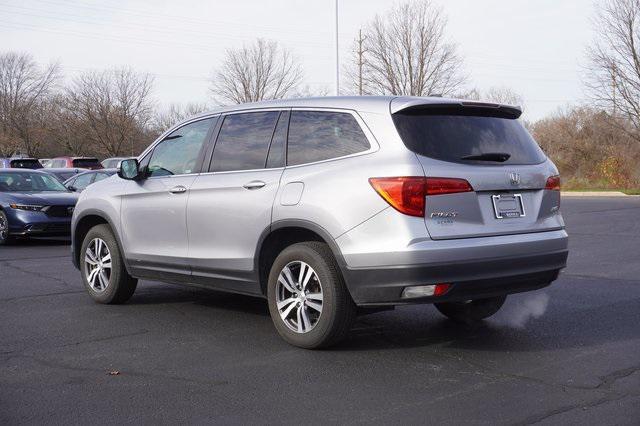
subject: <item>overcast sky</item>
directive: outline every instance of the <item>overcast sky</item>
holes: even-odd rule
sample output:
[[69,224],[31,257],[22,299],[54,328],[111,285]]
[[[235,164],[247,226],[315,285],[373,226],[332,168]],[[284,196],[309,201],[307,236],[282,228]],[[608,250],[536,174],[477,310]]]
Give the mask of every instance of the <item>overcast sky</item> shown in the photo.
[[[291,50],[301,61],[309,87],[334,89],[334,0],[195,0],[165,1],[131,0],[0,0],[0,50],[18,50],[31,53],[39,62],[60,61],[67,76],[89,69],[128,65],[139,71],[155,74],[154,97],[159,104],[210,101],[207,80],[227,49],[240,46],[258,37],[276,40]],[[592,38],[590,19],[594,8],[593,0],[436,0],[448,17],[448,37],[457,44],[472,86],[485,90],[493,86],[507,86],[523,96],[525,103],[525,119],[536,120],[569,103],[578,102],[584,98],[581,76],[585,49]],[[359,28],[394,4],[391,0],[340,0],[340,27],[341,61],[346,61]]]

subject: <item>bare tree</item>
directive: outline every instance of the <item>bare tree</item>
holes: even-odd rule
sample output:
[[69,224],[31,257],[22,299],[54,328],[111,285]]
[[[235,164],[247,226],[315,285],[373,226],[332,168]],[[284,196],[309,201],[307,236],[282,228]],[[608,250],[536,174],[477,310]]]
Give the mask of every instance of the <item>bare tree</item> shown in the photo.
[[384,15],[378,15],[365,29],[357,41],[353,64],[358,70],[349,74],[357,76],[353,85],[358,93],[425,96],[431,94],[449,94],[457,90],[467,80],[462,71],[462,61],[457,52],[456,46],[447,40],[446,34],[447,19],[441,8],[435,6],[427,0],[422,0],[398,5]]
[[173,103],[166,109],[156,111],[153,120],[152,128],[155,133],[160,134],[179,122],[185,119],[203,112],[208,109],[207,105],[202,103],[188,103],[184,105]]
[[0,55],[0,150],[5,155],[9,155],[14,151],[20,150],[29,155],[37,156],[42,140],[39,136],[44,132],[38,127],[41,123],[38,115],[51,92],[59,75],[59,66],[54,64],[41,68],[29,54],[10,52]]
[[100,148],[103,153],[110,156],[117,156],[125,154],[133,155],[141,143],[146,143],[146,132],[152,113],[150,98],[153,82],[153,78],[146,74],[138,74],[128,68],[124,68],[99,72],[92,71],[82,74],[75,79],[67,90],[68,107],[65,112],[73,115],[74,120],[82,124],[80,128],[90,145]]
[[634,137],[640,141],[640,0],[607,0],[598,9],[594,22],[594,28],[598,34],[594,43],[588,50],[589,64],[589,71],[586,83],[590,94],[598,106],[605,108],[617,119],[627,120],[635,127]]
[[233,50],[227,50],[225,59],[219,69],[215,71],[211,81],[211,94],[215,101],[222,104],[227,103],[239,104],[240,103],[282,98],[292,93],[301,83],[303,76],[302,69],[288,50],[279,46],[276,42],[257,39],[252,45]]
[[464,99],[483,101],[504,104],[519,106],[523,106],[524,100],[520,94],[505,86],[493,86],[485,91],[481,91],[480,89],[474,88],[468,91],[457,94],[454,96]]

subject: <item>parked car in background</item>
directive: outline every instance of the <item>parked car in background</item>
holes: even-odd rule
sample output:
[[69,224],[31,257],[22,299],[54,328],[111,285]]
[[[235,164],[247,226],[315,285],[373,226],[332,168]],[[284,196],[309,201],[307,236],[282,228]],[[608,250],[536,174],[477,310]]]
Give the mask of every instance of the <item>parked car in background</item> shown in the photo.
[[509,294],[543,288],[555,280],[568,259],[568,238],[560,209],[560,180],[557,169],[518,120],[522,112],[518,107],[436,97],[328,97],[274,101],[230,107],[187,120],[167,131],[137,159],[122,161],[118,173],[123,180],[109,179],[90,186],[81,195],[73,218],[72,257],[90,297],[98,303],[124,303],[134,292],[139,278],[202,286],[266,298],[276,331],[289,343],[308,349],[332,345],[347,335],[358,308],[377,309],[405,304],[432,303],[445,316],[460,322],[478,322],[498,312]]
[[52,159],[50,167],[53,168],[81,168],[93,170],[96,169],[102,169],[103,167],[100,163],[97,158],[93,157],[57,157]]
[[51,162],[52,160],[48,158],[42,158],[38,160],[43,167],[45,168],[50,167]]
[[6,244],[11,238],[18,237],[65,236],[70,234],[70,223],[74,207],[77,201],[77,194],[69,191],[59,181],[49,174],[38,170],[19,170],[15,169],[7,170],[2,169],[0,173],[0,245]]
[[101,163],[102,165],[105,169],[112,168],[117,168],[119,162],[126,159],[133,158],[131,157],[110,157],[112,158],[108,158],[104,159]]
[[94,183],[98,182],[111,176],[117,173],[117,169],[103,169],[101,170],[87,171],[76,175],[70,178],[64,182],[65,187],[71,191],[78,192],[82,192],[85,188]]
[[72,177],[80,173],[87,171],[87,169],[81,168],[45,168],[41,170],[50,174],[62,183],[63,183]]
[[33,158],[0,158],[0,169],[7,168],[39,169],[44,167],[41,164],[37,159]]

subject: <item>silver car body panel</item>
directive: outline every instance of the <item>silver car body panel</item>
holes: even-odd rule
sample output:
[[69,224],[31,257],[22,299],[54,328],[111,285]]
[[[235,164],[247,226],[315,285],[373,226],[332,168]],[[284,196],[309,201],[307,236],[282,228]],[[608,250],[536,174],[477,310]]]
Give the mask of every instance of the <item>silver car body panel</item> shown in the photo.
[[[432,278],[446,276],[467,280],[515,275],[521,270],[529,274],[541,271],[558,271],[566,260],[568,241],[559,207],[559,191],[543,190],[547,177],[558,173],[550,159],[536,165],[482,166],[444,162],[417,155],[406,148],[394,125],[391,114],[420,104],[461,103],[466,101],[441,98],[355,97],[327,97],[264,102],[237,106],[203,114],[178,124],[164,133],[139,156],[144,159],[164,137],[182,125],[204,118],[232,113],[268,110],[314,110],[348,112],[357,120],[372,148],[364,152],[307,164],[268,169],[207,173],[209,157],[205,157],[204,172],[177,176],[148,178],[142,181],[125,181],[116,177],[93,184],[81,194],[74,213],[72,231],[86,216],[100,216],[111,225],[120,243],[129,270],[133,275],[206,286],[250,294],[262,294],[256,256],[266,235],[285,224],[295,224],[318,233],[332,248],[354,299],[358,304],[397,303],[395,291],[408,283],[430,282],[431,267],[437,268]],[[372,189],[368,178],[389,176],[424,176],[464,178],[473,186],[474,192],[427,197],[425,217],[407,216],[395,210]],[[516,219],[497,219],[490,201],[495,194],[517,193],[521,196],[527,215]],[[379,282],[362,282],[370,271],[405,271],[399,274],[391,272]],[[519,182],[513,186],[508,175],[513,172],[519,173]],[[176,186],[184,186],[185,192],[176,194],[169,191]],[[248,189],[245,185],[260,181],[264,186]],[[78,241],[74,238],[74,258],[77,263]],[[465,264],[469,264],[468,275],[463,273]],[[444,273],[441,265],[451,265]]]

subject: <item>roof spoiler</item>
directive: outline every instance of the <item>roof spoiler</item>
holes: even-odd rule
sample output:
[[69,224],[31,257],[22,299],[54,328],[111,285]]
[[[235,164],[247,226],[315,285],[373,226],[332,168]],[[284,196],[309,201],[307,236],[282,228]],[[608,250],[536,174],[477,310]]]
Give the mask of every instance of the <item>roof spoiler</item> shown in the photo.
[[401,98],[396,98],[391,101],[390,110],[391,114],[403,112],[423,110],[435,113],[440,110],[444,113],[448,111],[463,112],[467,110],[474,115],[485,115],[506,118],[516,119],[520,117],[522,113],[522,107],[495,103],[444,99],[414,99],[404,100]]

